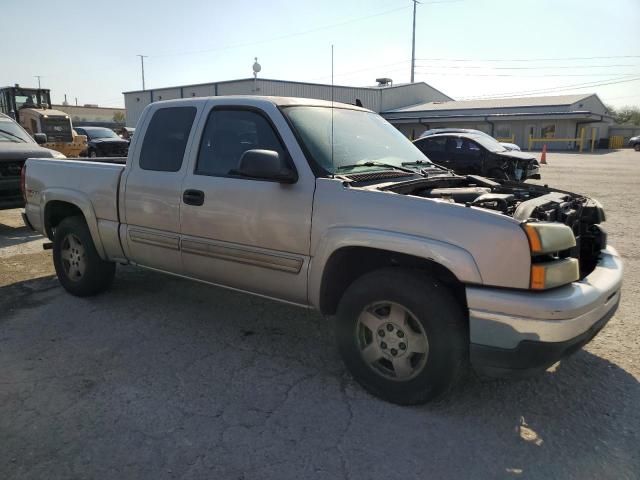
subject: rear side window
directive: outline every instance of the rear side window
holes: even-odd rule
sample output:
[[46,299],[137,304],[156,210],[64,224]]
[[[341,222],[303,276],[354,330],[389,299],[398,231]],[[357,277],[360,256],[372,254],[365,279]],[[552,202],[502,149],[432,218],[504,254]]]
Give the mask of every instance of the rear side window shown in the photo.
[[172,107],[160,109],[155,112],[145,133],[140,158],[140,167],[145,170],[176,172],[181,168],[188,139],[196,113],[196,107]]
[[427,152],[444,152],[446,148],[446,138],[439,137],[437,138],[431,138],[423,139],[419,145],[420,149]]
[[233,176],[232,171],[238,168],[239,161],[243,153],[248,150],[257,149],[272,150],[278,152],[281,158],[285,158],[285,150],[273,128],[265,117],[253,111],[243,110],[223,110],[215,109],[209,116],[201,141],[196,170],[195,174],[218,176]]

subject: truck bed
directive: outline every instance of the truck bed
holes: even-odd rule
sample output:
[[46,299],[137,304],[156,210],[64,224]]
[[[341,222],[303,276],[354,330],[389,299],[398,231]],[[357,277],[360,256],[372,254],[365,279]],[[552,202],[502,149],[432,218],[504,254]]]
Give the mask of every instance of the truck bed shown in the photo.
[[[48,192],[62,192],[71,199],[86,200],[86,204],[92,207],[97,220],[118,221],[118,194],[120,177],[125,167],[126,158],[61,159],[31,159],[26,160],[26,183],[30,191],[38,192],[40,196],[40,203],[45,202]],[[40,207],[32,203],[34,208]]]

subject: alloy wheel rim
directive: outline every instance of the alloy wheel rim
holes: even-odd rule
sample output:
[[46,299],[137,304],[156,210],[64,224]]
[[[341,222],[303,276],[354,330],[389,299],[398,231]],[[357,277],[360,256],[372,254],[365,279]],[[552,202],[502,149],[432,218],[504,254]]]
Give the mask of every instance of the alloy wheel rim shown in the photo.
[[68,234],[62,242],[61,255],[62,264],[66,275],[71,281],[78,281],[82,279],[86,270],[86,264],[87,264],[85,247],[77,236],[73,234]]
[[359,316],[356,325],[356,342],[363,361],[374,371],[385,378],[397,381],[407,381],[417,376],[424,368],[427,362],[429,350],[429,343],[425,330],[415,316],[405,307],[394,302],[382,301],[366,306]]

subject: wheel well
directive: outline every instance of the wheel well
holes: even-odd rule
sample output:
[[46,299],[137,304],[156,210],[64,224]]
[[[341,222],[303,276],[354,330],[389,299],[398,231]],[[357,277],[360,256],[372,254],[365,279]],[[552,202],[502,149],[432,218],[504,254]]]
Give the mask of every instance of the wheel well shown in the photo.
[[82,211],[74,204],[62,201],[51,201],[45,206],[44,223],[46,233],[49,239],[53,239],[53,231],[61,221],[68,217],[77,216],[84,218]]
[[462,305],[466,308],[466,296],[464,286],[450,270],[434,261],[416,256],[389,251],[365,247],[346,247],[338,250],[331,255],[324,269],[320,293],[320,309],[323,314],[334,315],[344,292],[353,281],[365,274],[381,268],[396,267],[423,271],[438,279],[449,288]]

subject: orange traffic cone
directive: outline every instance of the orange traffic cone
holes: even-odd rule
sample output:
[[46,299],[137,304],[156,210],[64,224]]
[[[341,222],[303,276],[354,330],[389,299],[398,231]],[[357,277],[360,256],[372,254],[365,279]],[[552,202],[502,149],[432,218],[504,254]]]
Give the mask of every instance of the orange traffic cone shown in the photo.
[[544,143],[540,160],[540,164],[547,164],[546,157],[547,149],[547,145],[545,144]]

